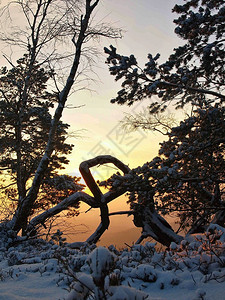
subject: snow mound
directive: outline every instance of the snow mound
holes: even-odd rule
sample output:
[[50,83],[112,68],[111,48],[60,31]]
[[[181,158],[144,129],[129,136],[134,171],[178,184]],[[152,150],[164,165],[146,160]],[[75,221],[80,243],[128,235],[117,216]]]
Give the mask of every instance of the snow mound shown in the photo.
[[63,300],[100,299],[122,300],[143,299],[153,300],[160,299],[174,299],[187,300],[202,299],[206,300],[215,299],[224,299],[225,277],[225,228],[212,224],[204,234],[189,236],[179,244],[172,243],[169,249],[163,252],[157,252],[154,243],[148,242],[144,245],[135,245],[129,249],[117,250],[112,244],[109,248],[92,246],[85,244],[79,249],[70,249],[66,243],[59,245],[39,239],[32,239],[25,241],[14,239],[0,233],[0,299],[20,300],[25,299]]

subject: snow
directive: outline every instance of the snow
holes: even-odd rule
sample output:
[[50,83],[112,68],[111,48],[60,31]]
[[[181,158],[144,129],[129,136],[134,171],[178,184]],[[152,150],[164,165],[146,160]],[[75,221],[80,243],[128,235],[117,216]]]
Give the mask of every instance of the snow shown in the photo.
[[81,249],[72,249],[64,242],[56,244],[52,241],[46,241],[39,239],[33,239],[13,244],[13,240],[0,233],[0,300],[44,299],[49,300],[66,300],[99,299],[121,300],[144,299],[152,300],[161,299],[198,300],[225,299],[225,229],[217,225],[211,225],[205,234],[191,235],[179,244],[172,243],[167,250],[158,253],[155,247],[155,243],[148,242],[144,245],[135,245],[128,249],[118,250],[112,244],[109,248],[103,247],[90,246],[80,243]]
[[52,272],[42,276],[35,270],[31,272],[24,270],[23,271],[18,269],[13,272],[15,272],[13,278],[9,278],[4,280],[0,282],[0,300],[16,300],[29,299],[31,300],[36,299],[51,300],[62,299],[66,296],[67,292],[60,287],[57,287],[56,283],[57,279],[57,275]]
[[105,272],[107,272],[107,271],[113,263],[115,258],[115,255],[107,249],[104,247],[98,247],[92,251],[87,258],[86,262],[89,266],[90,267],[90,271],[94,280],[97,281],[101,279]]

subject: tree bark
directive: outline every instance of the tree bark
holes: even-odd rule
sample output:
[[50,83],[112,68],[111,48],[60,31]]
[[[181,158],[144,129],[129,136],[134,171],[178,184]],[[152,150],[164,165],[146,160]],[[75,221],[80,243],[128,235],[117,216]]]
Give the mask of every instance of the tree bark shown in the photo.
[[92,208],[99,208],[101,220],[100,224],[94,233],[88,238],[86,242],[90,244],[96,243],[108,227],[110,223],[109,218],[108,203],[123,194],[127,190],[123,189],[120,189],[116,191],[110,191],[103,195],[95,181],[89,169],[97,165],[101,165],[107,163],[112,163],[120,169],[125,174],[130,171],[129,167],[127,166],[117,159],[109,155],[99,156],[95,158],[85,161],[80,164],[80,171],[86,183],[93,195],[93,197],[83,192],[77,192],[65,199],[60,203],[52,208],[33,218],[30,222],[27,227],[27,233],[31,234],[36,232],[37,227],[39,224],[43,225],[46,220],[50,218],[64,210],[65,210],[81,201],[85,202],[87,204]]
[[96,0],[91,6],[91,0],[86,0],[86,11],[85,15],[81,20],[81,27],[79,33],[78,38],[73,40],[76,49],[72,66],[66,84],[61,92],[58,97],[58,105],[55,112],[52,122],[47,145],[46,148],[45,153],[42,158],[37,169],[33,182],[28,194],[25,198],[21,200],[11,222],[9,224],[10,227],[18,233],[21,228],[25,229],[27,225],[27,220],[30,215],[33,205],[37,197],[43,177],[48,167],[49,161],[52,153],[54,149],[54,139],[56,131],[57,126],[62,115],[63,110],[74,81],[76,75],[80,60],[81,53],[81,49],[85,38],[85,33],[88,27],[89,22],[92,12],[97,5],[100,0]]
[[171,243],[171,242],[180,243],[183,238],[183,237],[175,233],[174,231],[168,222],[153,209],[148,207],[143,207],[141,211],[137,214],[138,213],[134,212],[134,224],[139,227],[142,227],[142,233],[138,240],[137,239],[136,243],[140,243],[144,238],[151,237],[160,243],[168,247]]
[[[93,195],[93,197],[83,192],[77,192],[70,196],[54,207],[44,212],[31,220],[28,227],[28,231],[33,232],[39,224],[43,224],[48,219],[80,201],[84,202],[93,208],[100,208],[100,213],[101,221],[95,232],[86,240],[86,243],[91,244],[96,243],[108,227],[110,223],[109,216],[114,214],[109,214],[108,207],[108,203],[126,192],[126,189],[122,188],[115,191],[109,191],[103,195],[93,177],[91,173],[90,168],[98,165],[102,165],[106,163],[112,163],[126,174],[130,171],[129,167],[124,164],[116,158],[109,155],[102,155],[104,156],[99,156],[81,163],[79,169],[86,183]],[[172,241],[178,243],[184,238],[175,233],[169,223],[154,210],[149,207],[143,206],[138,212],[134,210],[125,212],[118,212],[122,214],[134,215],[134,224],[138,227],[142,227],[142,234],[136,243],[140,243],[144,238],[151,237],[157,241],[164,245],[169,246]],[[84,243],[72,243],[71,247],[80,247]]]
[[36,228],[39,224],[43,224],[50,218],[56,215],[62,211],[67,209],[70,207],[75,205],[81,201],[87,204],[93,208],[97,208],[99,206],[97,206],[94,198],[87,194],[83,192],[76,192],[55,206],[35,217],[29,222],[28,226],[27,231],[30,232],[33,230],[36,230]]

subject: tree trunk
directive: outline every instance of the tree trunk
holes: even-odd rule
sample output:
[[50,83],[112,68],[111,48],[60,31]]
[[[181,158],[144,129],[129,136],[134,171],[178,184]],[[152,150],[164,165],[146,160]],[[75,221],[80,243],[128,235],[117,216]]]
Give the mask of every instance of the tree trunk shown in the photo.
[[81,49],[85,38],[85,33],[88,27],[89,22],[92,12],[97,5],[100,0],[96,0],[91,6],[91,0],[86,0],[86,12],[84,18],[81,18],[81,25],[78,37],[77,36],[76,42],[74,37],[73,41],[76,48],[73,64],[70,71],[66,84],[61,92],[58,97],[58,105],[55,112],[52,122],[47,145],[46,148],[45,153],[40,162],[38,167],[31,187],[28,194],[25,198],[21,200],[15,213],[12,219],[9,224],[10,227],[18,233],[21,228],[25,229],[27,225],[27,221],[32,209],[34,203],[37,198],[41,183],[48,166],[52,153],[54,149],[54,139],[57,127],[70,91],[74,82],[74,79],[76,75],[80,60],[81,53]]
[[135,243],[139,243],[144,239],[148,237],[151,237],[160,243],[168,247],[172,243],[170,242],[180,243],[183,238],[183,237],[175,233],[174,231],[168,222],[153,209],[151,209],[148,207],[142,207],[142,212],[138,214],[138,215],[134,213],[134,222],[139,226],[137,227],[142,227],[142,233],[140,237]]
[[107,204],[127,191],[124,189],[119,189],[116,191],[110,191],[103,195],[95,181],[89,169],[97,165],[101,165],[107,163],[112,163],[116,166],[123,171],[124,175],[130,171],[129,167],[125,165],[117,159],[109,155],[104,156],[99,156],[95,158],[85,161],[80,164],[80,171],[87,185],[93,194],[93,197],[83,192],[77,192],[65,199],[60,203],[52,208],[33,218],[30,222],[27,227],[27,233],[31,234],[36,233],[37,225],[44,225],[45,221],[50,218],[71,206],[81,201],[85,202],[87,204],[91,207],[100,209],[101,223],[93,234],[88,238],[86,242],[90,244],[96,243],[108,227],[110,223],[109,218],[108,206]]
[[[100,210],[101,221],[95,232],[85,241],[90,244],[96,243],[108,227],[110,223],[109,218],[108,203],[126,192],[127,190],[123,188],[108,192],[103,195],[93,177],[89,168],[107,163],[112,163],[126,174],[130,171],[129,167],[125,165],[117,159],[109,155],[104,156],[99,156],[81,163],[79,169],[87,185],[93,194],[93,197],[83,192],[78,192],[70,196],[54,207],[33,218],[29,224],[28,229],[30,232],[35,229],[39,224],[43,225],[46,220],[80,201],[84,202],[93,208],[99,208]],[[134,214],[134,224],[138,227],[142,227],[142,232],[141,236],[136,243],[140,243],[144,238],[151,237],[157,241],[164,245],[169,246],[171,242],[179,243],[183,238],[174,232],[172,228],[167,221],[156,212],[152,207],[152,202],[149,206],[139,205],[139,209],[125,212],[121,212],[129,215]],[[71,247],[80,247],[84,243],[72,243]]]

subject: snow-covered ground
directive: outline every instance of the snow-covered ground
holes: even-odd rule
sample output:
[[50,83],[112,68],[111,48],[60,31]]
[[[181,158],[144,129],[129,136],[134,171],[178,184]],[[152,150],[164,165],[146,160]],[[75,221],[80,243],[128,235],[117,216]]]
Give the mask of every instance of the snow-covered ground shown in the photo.
[[61,246],[38,239],[26,241],[13,245],[12,241],[0,235],[1,239],[0,244],[0,300],[5,299],[9,300],[36,299],[53,300],[64,299],[68,300],[95,299],[108,299],[115,300],[170,299],[189,300],[200,299],[209,300],[213,299],[220,300],[225,299],[225,229],[215,225],[204,235],[191,236],[179,245],[172,243],[169,250],[160,253],[155,250],[154,244],[148,242],[144,245],[137,245],[119,252],[113,245],[108,248],[83,245],[81,249],[72,249],[62,241],[59,233],[58,243],[63,242]]

